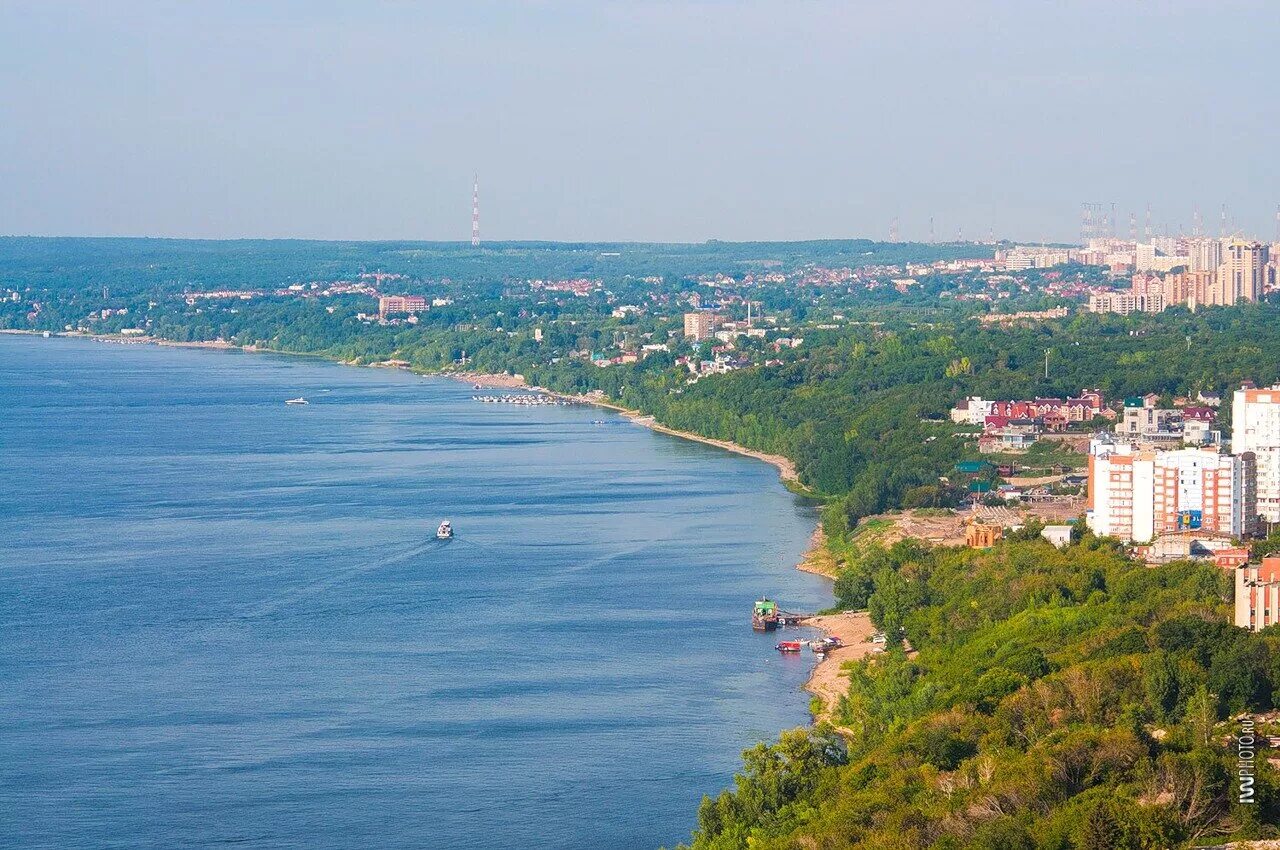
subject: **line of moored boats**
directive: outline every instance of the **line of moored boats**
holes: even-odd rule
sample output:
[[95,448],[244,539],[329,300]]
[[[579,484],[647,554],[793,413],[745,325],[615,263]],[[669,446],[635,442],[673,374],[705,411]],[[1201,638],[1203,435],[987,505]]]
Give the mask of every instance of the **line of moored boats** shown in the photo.
[[830,636],[824,638],[806,641],[799,640],[793,641],[781,641],[774,647],[781,653],[799,653],[806,644],[815,655],[823,655],[832,650],[840,648],[843,644],[839,637]]
[[511,404],[525,406],[570,406],[573,402],[548,395],[538,394],[503,394],[499,395],[473,395],[471,400],[483,403]]

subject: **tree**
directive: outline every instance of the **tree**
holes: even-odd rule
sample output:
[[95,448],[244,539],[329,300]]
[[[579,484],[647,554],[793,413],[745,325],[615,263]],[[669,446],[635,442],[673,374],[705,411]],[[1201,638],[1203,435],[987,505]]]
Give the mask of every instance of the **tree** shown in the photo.
[[1147,706],[1155,718],[1162,722],[1175,720],[1180,695],[1179,688],[1179,673],[1176,661],[1168,652],[1159,651],[1150,655],[1144,663],[1144,676],[1143,680]]

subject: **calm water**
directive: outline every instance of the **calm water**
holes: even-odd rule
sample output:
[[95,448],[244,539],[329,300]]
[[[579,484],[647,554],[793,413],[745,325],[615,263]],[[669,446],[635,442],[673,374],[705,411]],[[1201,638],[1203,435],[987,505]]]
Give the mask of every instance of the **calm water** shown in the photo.
[[[687,838],[700,797],[728,785],[742,749],[808,719],[802,684],[812,659],[780,658],[748,625],[750,600],[767,592],[803,610],[830,603],[824,583],[793,570],[813,521],[764,464],[646,430],[598,410],[477,405],[464,384],[289,358],[0,336],[0,845],[16,847],[171,847],[238,843],[256,847],[649,848]],[[438,543],[433,528],[445,516],[455,521],[457,540]],[[313,404],[287,408],[282,401],[301,393]]]

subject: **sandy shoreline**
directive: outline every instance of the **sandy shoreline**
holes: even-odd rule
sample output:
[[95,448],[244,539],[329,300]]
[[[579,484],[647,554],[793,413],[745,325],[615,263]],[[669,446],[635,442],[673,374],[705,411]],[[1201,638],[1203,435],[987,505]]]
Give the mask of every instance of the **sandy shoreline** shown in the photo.
[[834,556],[827,547],[827,541],[824,529],[819,522],[810,538],[808,547],[801,562],[796,566],[798,570],[833,580],[839,575],[839,565]]
[[785,483],[799,483],[798,474],[792,461],[784,456],[752,450],[735,443],[706,437],[690,432],[674,429],[660,424],[651,416],[611,405],[607,405],[622,412],[625,416],[638,424],[658,432],[713,446],[745,456],[757,459],[775,466],[779,471],[781,480]]
[[804,619],[801,624],[820,630],[824,635],[838,637],[843,644],[840,648],[830,651],[815,667],[804,689],[819,699],[821,707],[814,717],[814,723],[829,720],[840,699],[848,690],[848,677],[843,667],[846,662],[859,660],[880,651],[883,645],[871,643],[870,639],[877,632],[867,612],[843,612],[835,614],[816,616]]
[[799,483],[798,473],[793,462],[784,456],[753,450],[732,442],[707,437],[691,432],[679,430],[660,424],[651,416],[592,395],[571,395],[528,385],[522,376],[516,375],[469,372],[445,372],[440,375],[489,387],[516,388],[542,392],[566,400],[606,408],[620,413],[632,421],[654,431],[709,445],[769,463],[779,470],[781,480],[785,483]]

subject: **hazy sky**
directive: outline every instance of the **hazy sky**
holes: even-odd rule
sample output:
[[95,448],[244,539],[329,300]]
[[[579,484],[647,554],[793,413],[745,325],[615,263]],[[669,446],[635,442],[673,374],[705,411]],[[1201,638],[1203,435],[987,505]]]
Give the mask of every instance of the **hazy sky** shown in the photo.
[[932,214],[939,238],[984,237],[1072,239],[1079,233],[1080,202],[1116,203],[1123,236],[1132,209],[1142,222],[1149,202],[1156,229],[1189,228],[1197,204],[1215,234],[1221,203],[1240,229],[1271,239],[1280,195],[1280,11],[1272,0],[983,2],[650,1],[544,2],[73,2],[0,0],[0,234],[463,239],[469,236],[472,173],[479,172],[484,238],[678,240],[885,236],[895,215],[903,238],[924,239]]

